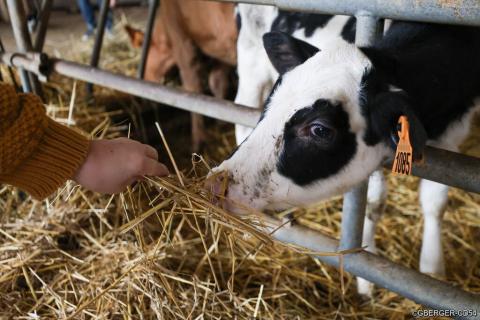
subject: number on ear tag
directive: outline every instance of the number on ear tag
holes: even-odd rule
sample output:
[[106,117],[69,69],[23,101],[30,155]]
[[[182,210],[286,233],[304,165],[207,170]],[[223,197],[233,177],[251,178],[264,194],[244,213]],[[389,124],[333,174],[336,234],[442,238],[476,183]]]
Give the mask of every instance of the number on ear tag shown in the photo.
[[409,131],[409,124],[407,116],[400,116],[398,123],[400,127],[400,131],[398,131],[399,139],[393,164],[392,171],[395,175],[401,174],[404,175],[409,175],[411,174],[413,159],[413,149],[410,142]]

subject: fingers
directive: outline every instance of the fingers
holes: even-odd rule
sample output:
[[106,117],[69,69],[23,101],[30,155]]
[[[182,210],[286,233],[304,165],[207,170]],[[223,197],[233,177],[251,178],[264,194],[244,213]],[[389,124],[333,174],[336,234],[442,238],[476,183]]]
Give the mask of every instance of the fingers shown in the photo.
[[166,166],[159,162],[155,160],[150,158],[146,158],[144,161],[143,170],[142,175],[151,176],[168,176],[169,172]]
[[145,148],[145,153],[147,156],[148,157],[155,160],[158,160],[158,153],[156,149],[149,145],[143,145]]

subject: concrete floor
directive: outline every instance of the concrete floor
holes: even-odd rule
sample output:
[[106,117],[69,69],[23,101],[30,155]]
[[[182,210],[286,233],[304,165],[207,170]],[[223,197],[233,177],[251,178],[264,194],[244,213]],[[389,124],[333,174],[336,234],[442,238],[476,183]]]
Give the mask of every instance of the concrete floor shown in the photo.
[[[84,22],[80,14],[74,14],[63,11],[53,11],[50,18],[44,50],[48,54],[62,55],[62,58],[68,59],[68,56],[63,56],[63,53],[67,54],[68,49],[71,45],[72,41],[81,41],[81,37],[85,31],[86,27]],[[114,21],[116,29],[120,31],[122,25],[127,22],[143,29],[146,23],[148,8],[143,6],[137,6],[133,7],[119,7],[114,10]],[[8,23],[0,21],[0,38],[5,47],[6,51],[15,51],[15,44],[11,27]]]

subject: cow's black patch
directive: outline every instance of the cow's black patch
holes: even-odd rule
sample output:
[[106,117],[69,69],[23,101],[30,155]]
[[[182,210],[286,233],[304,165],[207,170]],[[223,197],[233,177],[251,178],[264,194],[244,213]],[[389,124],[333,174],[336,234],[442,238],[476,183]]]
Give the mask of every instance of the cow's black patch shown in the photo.
[[[413,126],[413,130],[424,131],[429,139],[435,139],[441,136],[452,122],[460,119],[474,104],[474,99],[480,95],[480,28],[406,22],[393,22],[385,36],[370,48],[361,49],[372,62],[374,68],[365,73],[362,81],[361,108],[368,121],[368,129],[364,138],[367,145],[372,145],[389,136],[400,114],[411,115],[421,128]],[[389,84],[401,89],[403,93],[390,93]]]
[[[352,159],[357,149],[357,145],[354,133],[351,132],[350,128],[348,115],[341,105],[335,105],[329,101],[321,99],[315,102],[312,106],[301,109],[294,114],[285,126],[284,131],[284,139],[283,148],[280,154],[277,164],[277,168],[280,174],[292,180],[295,184],[303,186],[336,174]],[[313,121],[318,121],[329,124],[327,125],[335,131],[334,137],[327,143],[299,133],[303,128]]]
[[273,22],[271,28],[272,31],[279,31],[291,34],[293,34],[296,30],[304,28],[306,37],[311,37],[317,28],[323,28],[329,21],[334,15],[314,14],[292,12],[280,10],[277,16]]
[[356,17],[350,17],[347,22],[344,26],[341,33],[342,38],[346,41],[350,43],[352,43],[355,41],[356,29]]

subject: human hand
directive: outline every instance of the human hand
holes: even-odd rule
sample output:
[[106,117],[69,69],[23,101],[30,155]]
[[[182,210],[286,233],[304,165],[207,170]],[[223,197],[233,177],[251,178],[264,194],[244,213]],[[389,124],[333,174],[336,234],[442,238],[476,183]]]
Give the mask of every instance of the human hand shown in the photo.
[[110,7],[113,8],[116,6],[116,0],[110,0]]
[[169,173],[167,167],[158,161],[158,153],[154,148],[136,141],[125,138],[118,138],[111,140],[95,140],[91,142],[90,149],[86,159],[73,178],[77,183],[90,190],[102,193],[112,194],[121,192],[129,185],[136,181],[140,180],[145,176],[167,176]]

